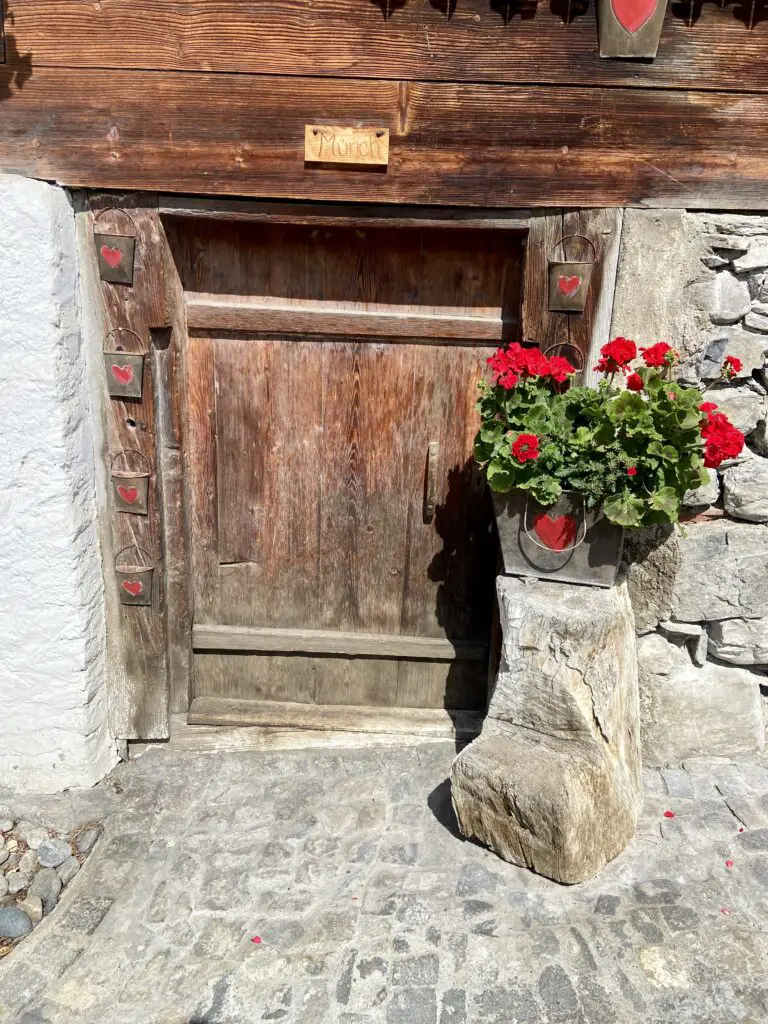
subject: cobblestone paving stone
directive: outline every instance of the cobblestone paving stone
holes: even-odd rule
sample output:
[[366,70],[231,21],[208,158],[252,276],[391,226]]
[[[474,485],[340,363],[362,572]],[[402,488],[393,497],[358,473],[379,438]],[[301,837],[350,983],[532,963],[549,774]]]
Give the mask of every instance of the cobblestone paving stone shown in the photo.
[[647,803],[632,846],[595,880],[568,889],[501,862],[485,849],[457,837],[446,779],[454,749],[446,743],[404,748],[272,753],[181,754],[154,749],[89,793],[56,798],[61,815],[106,816],[104,837],[52,915],[0,967],[0,1020],[32,1024],[246,1024],[263,1021],[285,1024],[550,1024],[569,1021],[584,1024],[764,1024],[768,1017],[768,760],[690,762],[680,769],[646,773]]

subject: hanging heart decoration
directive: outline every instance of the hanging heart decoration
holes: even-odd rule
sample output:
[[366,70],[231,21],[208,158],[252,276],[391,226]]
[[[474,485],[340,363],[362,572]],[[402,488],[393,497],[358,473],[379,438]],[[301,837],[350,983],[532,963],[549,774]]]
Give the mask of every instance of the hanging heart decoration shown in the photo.
[[576,519],[572,516],[565,514],[553,519],[545,513],[540,513],[533,517],[533,526],[536,533],[545,546],[554,551],[560,552],[567,548],[571,547],[576,537],[578,527]]
[[144,589],[144,584],[140,581],[130,581],[126,580],[122,582],[123,589],[130,595],[135,598],[142,594]]
[[558,280],[558,286],[560,291],[564,296],[569,297],[575,294],[581,283],[581,278],[577,275],[565,276],[567,275],[561,275]]
[[117,491],[122,500],[129,504],[133,504],[138,498],[138,489],[134,487],[122,485],[118,485]]
[[100,252],[105,262],[113,269],[117,268],[123,260],[123,252],[118,248],[105,244],[101,246]]
[[630,34],[634,34],[641,29],[652,16],[660,0],[610,0],[613,12],[619,24]]
[[116,381],[120,384],[125,386],[131,383],[134,378],[134,372],[133,367],[129,364],[122,366],[114,364],[111,367],[111,372]]

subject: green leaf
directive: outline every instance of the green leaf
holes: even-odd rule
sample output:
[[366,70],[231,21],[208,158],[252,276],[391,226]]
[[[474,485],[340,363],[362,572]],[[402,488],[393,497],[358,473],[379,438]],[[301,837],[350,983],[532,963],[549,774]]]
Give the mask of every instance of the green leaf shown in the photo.
[[514,486],[514,473],[507,467],[495,460],[488,465],[486,472],[487,480],[491,489],[500,493],[506,493]]
[[630,527],[639,525],[643,517],[644,505],[642,499],[625,493],[612,496],[603,503],[603,512],[609,520],[621,526]]
[[664,486],[652,492],[649,499],[650,506],[655,510],[663,513],[673,522],[677,520],[680,504],[680,498],[677,492],[674,488],[668,486]]

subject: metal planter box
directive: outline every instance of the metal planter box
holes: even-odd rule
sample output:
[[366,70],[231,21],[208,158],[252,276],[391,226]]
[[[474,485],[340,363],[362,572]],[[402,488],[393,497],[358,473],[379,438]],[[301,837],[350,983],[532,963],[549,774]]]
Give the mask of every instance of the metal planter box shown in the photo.
[[514,490],[505,495],[492,492],[498,532],[506,574],[556,580],[610,588],[615,581],[623,546],[624,530],[606,519],[599,510],[586,510],[582,496],[575,492],[564,492],[556,504],[543,507],[524,491]]

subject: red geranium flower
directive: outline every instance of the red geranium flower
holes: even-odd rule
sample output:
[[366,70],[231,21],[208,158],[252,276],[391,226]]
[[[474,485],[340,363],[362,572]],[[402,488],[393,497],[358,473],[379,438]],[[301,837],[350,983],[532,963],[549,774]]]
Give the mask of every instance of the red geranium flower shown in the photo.
[[641,350],[645,364],[650,367],[661,367],[671,365],[675,360],[677,353],[667,343],[661,342]]
[[609,373],[614,373],[618,371],[627,372],[628,364],[637,356],[637,350],[634,341],[621,337],[617,337],[601,348],[601,359],[595,368],[596,372]]
[[627,473],[630,477],[634,477],[637,473],[637,468],[634,466],[632,466],[627,469]]
[[734,356],[725,356],[721,370],[721,378],[727,380],[731,380],[739,374],[743,368],[743,362]]
[[536,435],[527,433],[521,433],[511,447],[511,452],[518,462],[523,463],[529,460],[533,460],[539,457],[539,439]]
[[717,411],[718,407],[715,403],[711,402],[704,402],[698,406],[699,411],[706,413]]
[[705,441],[704,464],[707,468],[717,468],[724,460],[737,457],[744,448],[744,434],[736,428],[732,424],[724,414],[707,410],[705,421],[701,428],[701,434]]
[[644,387],[644,382],[638,373],[634,372],[628,376],[626,383],[628,389],[637,392],[642,391]]
[[548,363],[548,373],[557,383],[562,383],[571,375],[576,373],[576,369],[570,363],[566,358],[556,355],[549,358]]

